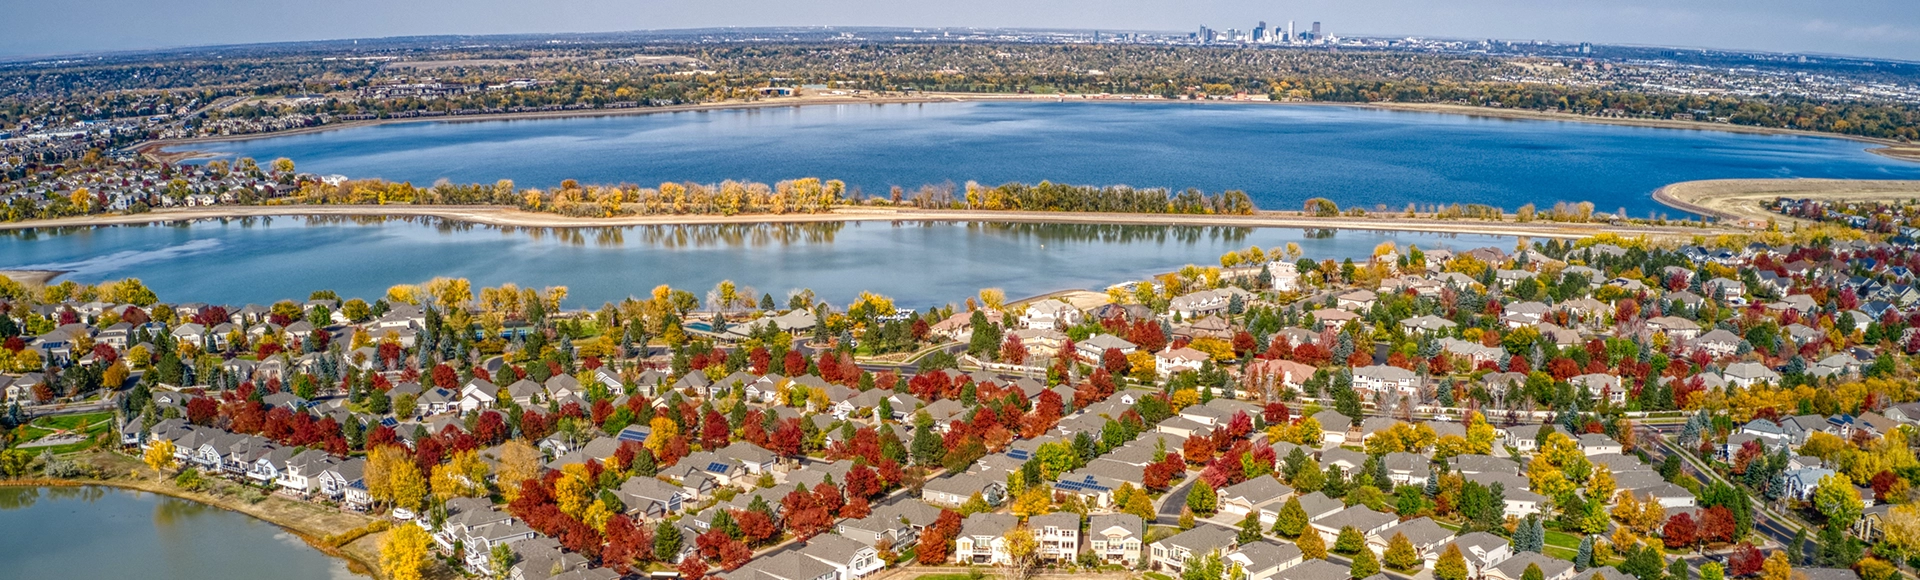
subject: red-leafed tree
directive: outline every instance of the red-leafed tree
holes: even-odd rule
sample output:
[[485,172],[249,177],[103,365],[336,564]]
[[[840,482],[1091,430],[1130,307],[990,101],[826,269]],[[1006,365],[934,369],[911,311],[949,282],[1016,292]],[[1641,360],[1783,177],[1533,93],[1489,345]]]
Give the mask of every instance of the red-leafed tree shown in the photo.
[[697,553],[699,557],[710,560],[719,558],[724,545],[734,540],[721,529],[715,528],[697,536],[695,542]]
[[701,442],[704,449],[715,450],[723,448],[729,443],[730,433],[729,426],[724,416],[713,410],[708,410],[702,418]]
[[1140,348],[1150,352],[1157,352],[1167,347],[1167,338],[1163,328],[1156,321],[1142,320],[1132,324],[1128,331],[1127,340]]
[[1291,423],[1291,412],[1288,406],[1283,403],[1276,402],[1267,404],[1263,410],[1263,419],[1266,424],[1271,425],[1279,425]]
[[1714,506],[1702,511],[1697,527],[1697,535],[1699,540],[1710,543],[1717,542],[1728,542],[1733,540],[1736,527],[1736,520],[1734,514],[1724,506]]
[[850,498],[863,499],[870,498],[881,492],[881,485],[875,471],[864,464],[854,466],[846,474],[845,492]]
[[1872,477],[1870,481],[1873,489],[1875,493],[1876,501],[1882,502],[1886,502],[1890,500],[1889,493],[1893,487],[1901,479],[1896,475],[1889,471],[1883,470]]
[[489,447],[503,443],[507,438],[510,432],[501,413],[492,411],[481,413],[475,421],[475,425],[472,435],[479,442],[485,446]]
[[532,409],[522,410],[520,417],[520,428],[523,438],[530,442],[537,442],[552,434],[550,423],[544,415]]
[[759,511],[747,510],[734,511],[734,518],[743,535],[744,539],[754,545],[760,545],[776,535],[778,530],[774,523],[768,515]]
[[889,490],[898,486],[904,480],[904,473],[899,463],[890,458],[883,458],[878,464],[877,476],[883,491]]
[[708,567],[706,563],[703,559],[695,557],[684,558],[677,567],[681,579],[686,580],[699,580],[705,577]]
[[1729,576],[1736,577],[1752,576],[1760,572],[1764,563],[1764,555],[1750,543],[1742,542],[1740,545],[1728,559],[1728,567],[1727,572]]
[[831,516],[837,515],[839,511],[845,504],[845,498],[841,490],[826,482],[815,485],[814,491],[815,502]]
[[1688,513],[1680,513],[1669,518],[1662,529],[1663,541],[1668,549],[1682,549],[1691,547],[1697,540],[1697,530],[1693,520]]
[[756,375],[765,375],[770,370],[771,360],[770,352],[764,347],[755,347],[749,354],[748,359],[750,372]]
[[1024,364],[1029,354],[1025,345],[1018,335],[1009,333],[1000,348],[1000,355],[1001,361],[1009,364],[1018,365]]
[[459,375],[457,371],[447,364],[443,363],[436,366],[432,369],[432,381],[435,386],[450,390],[457,390],[459,386]]
[[1101,359],[1101,366],[1111,374],[1122,374],[1127,370],[1128,364],[1125,355],[1116,348],[1108,348],[1103,353]]
[[1197,466],[1206,464],[1212,460],[1215,452],[1214,443],[1210,437],[1196,437],[1187,438],[1182,450],[1189,463]]
[[788,351],[783,358],[783,369],[786,375],[796,377],[805,374],[808,365],[805,356],[797,351]]
[[862,497],[855,497],[848,501],[846,505],[842,508],[840,513],[841,517],[851,519],[862,519],[871,514],[871,510],[870,505],[867,499]]
[[210,397],[194,397],[188,401],[186,408],[188,421],[194,425],[205,426],[211,425],[218,412],[219,405]]
[[781,421],[775,431],[770,438],[771,449],[777,453],[788,456],[798,456],[803,452],[804,435],[798,419],[791,418]]
[[722,567],[727,570],[735,570],[752,559],[753,553],[749,547],[739,540],[729,539],[722,547],[719,560]]
[[607,543],[601,553],[602,561],[616,572],[622,574],[629,573],[633,565],[641,563],[652,555],[652,538],[651,529],[644,526],[636,526],[631,518],[624,514],[615,514],[608,519],[605,532]]

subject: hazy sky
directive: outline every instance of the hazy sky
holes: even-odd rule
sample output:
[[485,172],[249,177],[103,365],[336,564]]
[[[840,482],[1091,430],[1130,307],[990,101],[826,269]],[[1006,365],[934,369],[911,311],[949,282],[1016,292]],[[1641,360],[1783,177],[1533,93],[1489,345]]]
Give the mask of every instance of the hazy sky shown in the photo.
[[1920,0],[1290,0],[950,0],[942,2],[879,0],[351,0],[0,0],[0,55],[44,55],[94,51],[238,43],[437,34],[482,34],[528,32],[585,32],[725,26],[823,25],[1037,27],[1168,30],[1251,28],[1255,22],[1321,21],[1329,33],[1580,41],[1831,53],[1920,60]]

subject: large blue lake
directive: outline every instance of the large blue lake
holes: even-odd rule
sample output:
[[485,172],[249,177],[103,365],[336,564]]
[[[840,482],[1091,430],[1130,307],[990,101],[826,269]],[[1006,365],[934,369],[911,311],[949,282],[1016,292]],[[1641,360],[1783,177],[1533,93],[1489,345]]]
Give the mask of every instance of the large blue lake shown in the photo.
[[463,183],[511,179],[523,186],[550,186],[568,178],[587,183],[656,184],[665,181],[778,180],[809,176],[841,179],[871,195],[933,183],[1040,181],[1248,191],[1263,209],[1295,209],[1307,198],[1325,196],[1342,204],[1401,209],[1408,203],[1478,202],[1513,209],[1530,202],[1546,207],[1557,201],[1593,201],[1602,212],[1625,208],[1633,217],[1671,211],[1651,201],[1650,192],[1672,182],[1714,178],[1814,177],[1827,178],[1920,178],[1920,166],[1867,153],[1865,144],[1838,139],[1647,128],[1389,111],[1353,107],[1089,102],[964,102],[931,104],[831,105],[540,120],[403,123],[191,147],[264,160],[288,156],[304,171],[428,183],[444,178]]
[[1101,288],[1194,264],[1215,265],[1220,254],[1254,245],[1273,249],[1294,241],[1313,259],[1366,258],[1379,242],[1459,249],[1494,246],[1511,249],[1516,240],[1502,237],[1365,231],[1309,232],[1297,229],[1013,224],[852,222],[823,224],[542,229],[496,228],[436,220],[323,220],[282,217],[178,224],[0,232],[0,269],[64,269],[80,283],[138,276],[166,300],[243,304],[305,297],[315,289],[333,289],[343,296],[380,297],[390,285],[421,282],[435,276],[466,277],[478,285],[569,286],[568,306],[595,306],[632,295],[645,296],[656,285],[667,284],[702,295],[720,281],[729,279],[783,299],[791,289],[808,288],[824,299],[845,305],[862,290],[876,291],[912,308],[960,302],[981,288],[999,287],[1013,298],[1072,288]]

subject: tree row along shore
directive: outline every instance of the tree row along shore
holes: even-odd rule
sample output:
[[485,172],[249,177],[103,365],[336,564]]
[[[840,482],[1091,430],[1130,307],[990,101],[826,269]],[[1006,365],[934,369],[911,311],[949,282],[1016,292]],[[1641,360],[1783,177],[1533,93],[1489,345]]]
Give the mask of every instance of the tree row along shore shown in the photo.
[[1603,233],[1673,237],[1727,233],[1733,229],[1720,226],[1666,226],[1436,219],[1432,218],[1317,217],[1294,212],[1258,212],[1246,215],[1205,215],[965,210],[939,210],[845,207],[819,213],[793,214],[687,215],[630,216],[607,218],[578,217],[532,212],[504,206],[375,205],[272,205],[163,209],[140,213],[88,216],[0,223],[0,231],[15,230],[145,224],[185,221],[266,217],[430,217],[498,227],[576,228],[678,225],[773,224],[865,221],[920,222],[949,222],[956,221],[1182,226],[1271,227],[1318,229],[1342,229],[1520,236],[1556,239],[1577,239]]
[[[1140,225],[1322,228],[1520,236],[1571,239],[1603,233],[1685,237],[1763,227],[1771,219],[1787,220],[1763,207],[1777,197],[1814,197],[1857,201],[1920,198],[1920,180],[1743,179],[1682,182],[1654,191],[1655,200],[1669,207],[1720,220],[1626,220],[1592,211],[1592,204],[1561,204],[1543,211],[1529,204],[1514,212],[1478,204],[1411,207],[1404,212],[1370,212],[1357,208],[1344,209],[1324,198],[1308,200],[1301,211],[1264,211],[1253,208],[1240,191],[1214,195],[1125,188],[1011,184],[991,188],[969,184],[963,198],[930,185],[897,203],[882,199],[853,204],[841,196],[843,184],[810,178],[769,185],[729,181],[715,186],[667,183],[658,188],[580,186],[569,183],[551,191],[513,189],[511,184],[421,187],[380,181],[315,183],[294,197],[192,207],[167,207],[122,213],[96,212],[50,218],[0,222],[0,231],[277,216],[351,217],[432,217],[491,226],[557,228],[867,221],[979,221]],[[1026,210],[1029,204],[1051,209]]]

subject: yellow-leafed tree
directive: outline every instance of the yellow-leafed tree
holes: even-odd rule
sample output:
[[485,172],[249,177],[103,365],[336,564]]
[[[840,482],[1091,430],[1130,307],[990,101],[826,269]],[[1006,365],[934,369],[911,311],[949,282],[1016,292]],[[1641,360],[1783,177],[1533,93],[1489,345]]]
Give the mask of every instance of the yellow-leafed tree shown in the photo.
[[380,551],[380,562],[387,578],[391,580],[420,580],[429,562],[429,548],[431,540],[427,533],[422,528],[412,525],[394,526],[382,543]]
[[145,464],[156,472],[156,477],[163,477],[167,471],[171,470],[177,466],[177,460],[174,456],[177,447],[169,440],[157,440],[143,453],[143,460]]

